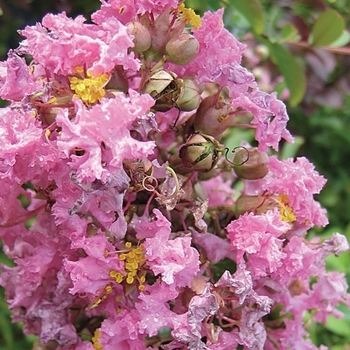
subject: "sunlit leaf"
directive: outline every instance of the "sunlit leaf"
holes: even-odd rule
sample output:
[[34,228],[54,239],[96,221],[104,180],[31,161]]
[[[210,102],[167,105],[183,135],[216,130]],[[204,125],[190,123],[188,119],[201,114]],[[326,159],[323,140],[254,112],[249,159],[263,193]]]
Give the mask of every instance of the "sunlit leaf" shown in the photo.
[[336,40],[329,45],[332,47],[341,47],[347,45],[350,41],[350,33],[346,30],[344,30],[341,36]]
[[330,45],[340,37],[345,29],[345,22],[343,18],[337,11],[333,10],[327,10],[320,15],[317,20],[312,29],[311,35],[309,41],[311,45],[316,46],[323,46]]

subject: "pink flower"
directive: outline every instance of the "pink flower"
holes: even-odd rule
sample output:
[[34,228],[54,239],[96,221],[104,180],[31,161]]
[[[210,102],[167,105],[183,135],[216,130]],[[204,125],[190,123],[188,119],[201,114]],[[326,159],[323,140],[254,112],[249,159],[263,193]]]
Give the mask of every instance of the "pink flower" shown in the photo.
[[180,287],[189,286],[193,277],[195,277],[199,269],[199,263],[198,259],[199,255],[196,249],[191,246],[191,237],[178,237],[172,240],[169,240],[170,230],[170,222],[164,223],[163,216],[159,210],[153,210],[156,217],[163,225],[156,229],[154,238],[146,238],[144,245],[145,253],[150,269],[155,273],[155,275],[161,274],[163,282],[169,285],[173,289]]
[[[33,227],[33,231],[27,231],[24,227],[15,226],[6,230],[8,235],[15,237],[15,233],[23,239],[14,241],[11,247],[12,253],[17,266],[12,268],[4,267],[0,278],[0,285],[6,285],[7,298],[13,311],[13,317],[15,321],[23,321],[25,325],[25,334],[38,334],[44,343],[54,338],[62,344],[74,344],[77,340],[77,335],[70,321],[69,308],[74,304],[74,299],[66,294],[70,283],[66,276],[61,272],[62,262],[61,252],[65,249],[66,239],[54,240]],[[50,225],[54,229],[54,225],[46,223],[46,230]]]
[[125,349],[126,350],[145,350],[145,340],[146,334],[140,334],[138,330],[139,314],[135,309],[129,311],[125,310],[116,315],[114,319],[111,318],[104,320],[101,326],[97,331],[99,335],[97,338],[100,345],[105,350]]
[[208,232],[200,233],[193,230],[193,238],[194,242],[204,249],[206,251],[207,257],[212,263],[216,263],[226,258],[228,258],[235,262],[236,254],[232,250],[229,242],[225,239],[223,239],[213,234]]
[[308,246],[305,241],[301,237],[293,236],[283,250],[284,255],[282,258],[281,265],[276,273],[279,275],[279,279],[282,283],[286,283],[292,279],[297,278],[301,280],[307,280],[310,275],[317,275],[320,271],[320,267],[318,263],[319,259],[319,251]]
[[91,298],[89,300],[98,299],[103,292],[104,288],[113,281],[109,274],[113,270],[120,272],[124,272],[124,267],[117,254],[116,255],[114,246],[110,243],[102,232],[98,232],[96,236],[85,238],[87,237],[72,237],[71,249],[83,249],[84,255],[83,257],[73,260],[66,259],[64,262],[64,267],[67,272],[69,272],[73,285],[69,292],[73,295],[79,293],[85,294]]
[[250,123],[256,127],[255,139],[259,142],[258,147],[260,151],[266,151],[270,147],[278,151],[278,146],[282,138],[292,143],[294,139],[286,128],[287,123],[289,119],[285,106],[282,101],[278,100],[276,97],[276,93],[268,94],[257,89],[254,89],[251,94],[242,94],[233,100],[232,105],[235,108],[243,108],[253,115],[253,121]]
[[[33,194],[23,189],[22,187],[14,182],[10,178],[6,178],[1,180],[0,193],[0,238],[4,240],[6,237],[6,245],[7,243],[7,239],[11,239],[7,235],[6,230],[2,232],[1,228],[14,226],[25,222],[40,211],[42,209],[43,209],[46,203],[43,200],[41,207],[30,210],[30,208],[25,209],[19,199],[20,197],[30,200]],[[16,239],[16,233],[13,238]]]
[[328,316],[332,314],[338,317],[344,316],[343,314],[335,308],[340,302],[350,305],[350,300],[347,291],[348,286],[344,274],[333,271],[322,276],[319,276],[318,280],[312,287],[312,292],[309,296],[305,296],[309,304],[309,307],[315,309],[317,312],[315,316],[315,319],[317,322],[326,323]]
[[[325,272],[325,258],[330,254],[338,255],[349,248],[345,238],[337,233],[325,240],[306,241],[306,229],[327,223],[325,212],[314,198],[326,182],[305,158],[280,160],[275,156],[270,157],[268,174],[260,180],[244,180],[243,201],[256,194],[270,204],[237,217],[235,201],[242,189],[234,184],[233,171],[224,159],[225,128],[240,122],[236,116],[242,112],[250,117],[251,125],[240,125],[254,129],[259,150],[278,149],[280,140],[293,141],[285,126],[288,120],[285,105],[272,94],[260,91],[252,73],[240,65],[245,46],[223,27],[222,10],[204,15],[201,28],[199,17],[176,0],[103,0],[101,9],[92,15],[93,24],[87,24],[84,17],[68,18],[65,13],[45,16],[41,24],[27,27],[21,32],[26,38],[15,52],[10,51],[6,62],[0,63],[0,96],[9,100],[9,106],[0,110],[0,236],[5,254],[15,262],[15,267],[3,267],[0,279],[15,321],[23,321],[25,333],[38,335],[43,343],[54,341],[60,349],[175,349],[179,348],[228,350],[238,347],[256,349],[293,347],[312,349],[303,322],[304,310],[314,311],[315,320],[323,322],[329,314],[339,315],[335,309],[339,302],[349,303],[344,275]],[[208,133],[203,142],[191,145],[198,154],[186,165],[179,152],[192,133]],[[206,173],[199,172],[193,166],[205,159],[212,160],[214,169]],[[194,43],[193,50],[181,61],[183,39]],[[206,128],[207,114],[213,113],[214,124],[223,122],[223,127]],[[194,104],[186,100],[188,91],[193,94]],[[144,26],[145,37],[136,31]]]
[[37,82],[35,82],[30,73],[30,70],[26,63],[24,59],[15,54],[13,51],[9,51],[8,56],[8,60],[5,62],[0,62],[0,97],[5,100],[19,101],[28,95],[34,92],[39,88],[40,84]]
[[319,203],[314,198],[314,194],[318,194],[326,182],[323,176],[319,175],[314,166],[304,157],[297,158],[294,162],[291,158],[284,160],[278,160],[276,156],[271,156],[269,164],[270,173],[265,178],[261,180],[262,184],[261,188],[271,193],[276,193],[287,196],[288,200],[288,205],[292,208],[293,212],[296,217],[297,225],[294,224],[296,231],[299,227],[305,230],[315,225],[320,226],[325,226],[328,222],[325,209],[321,208]]
[[92,19],[93,19],[95,23],[100,24],[107,20],[111,18],[116,18],[125,24],[131,21],[134,17],[138,15],[142,15],[146,13],[151,13],[155,15],[158,15],[167,10],[178,7],[178,0],[112,0],[102,1],[102,7],[92,15]]
[[133,46],[132,38],[125,27],[115,20],[113,23],[106,21],[100,26],[89,24],[84,24],[85,20],[84,16],[79,16],[74,19],[70,19],[64,14],[53,15],[48,13],[43,19],[42,23],[32,27],[28,26],[20,33],[27,38],[20,48],[20,52],[25,52],[33,57],[36,63],[42,65],[52,77],[53,73],[65,75],[76,73],[76,68],[80,66],[84,63],[85,68],[98,75],[102,73],[111,71],[114,66],[119,64],[128,69],[138,70],[139,66],[138,60],[134,58],[133,53],[128,53],[128,48]]
[[224,205],[232,205],[234,201],[234,193],[235,193],[230,184],[230,181],[226,181],[221,177],[213,177],[213,178],[203,182],[203,187],[209,199],[209,206]]
[[166,327],[173,328],[177,323],[177,316],[170,308],[168,302],[176,298],[179,292],[172,290],[166,283],[156,283],[151,286],[148,286],[144,292],[140,294],[139,299],[135,306],[137,311],[139,312],[139,318],[140,320],[138,324],[139,332],[143,334],[147,334],[152,337],[157,335],[159,330]]
[[[154,104],[154,100],[148,95],[140,95],[134,91],[130,91],[130,96],[128,97],[121,93],[114,98],[104,101],[104,104],[98,104],[89,109],[86,108],[80,100],[75,100],[76,116],[74,120],[69,120],[68,115],[68,111],[63,111],[57,115],[56,120],[57,124],[62,127],[62,132],[57,141],[57,147],[65,153],[66,157],[71,157],[71,168],[76,171],[76,177],[78,181],[84,183],[93,181],[98,178],[105,183],[112,173],[121,167],[123,159],[128,158],[134,159],[146,157],[153,152],[154,146],[154,142],[150,141],[146,142],[140,142],[131,137],[129,129],[132,122],[139,116],[145,113]],[[84,150],[84,156],[74,156],[74,149]],[[102,164],[107,161],[106,165]]]
[[199,82],[204,82],[215,81],[223,86],[227,85],[229,77],[228,73],[230,68],[234,69],[242,69],[244,73],[237,83],[243,84],[241,89],[246,91],[248,84],[254,82],[254,76],[239,65],[241,62],[243,52],[246,46],[237,40],[229,31],[224,28],[222,19],[223,13],[223,8],[214,13],[206,12],[202,19],[202,25],[199,29],[194,31],[194,35],[200,44],[199,52],[196,58],[186,66],[186,73],[195,73]]
[[286,223],[280,220],[279,214],[278,210],[273,210],[261,215],[245,214],[241,216],[236,220],[231,222],[227,227],[228,237],[231,242],[231,248],[237,252],[237,263],[243,263],[246,256],[249,267],[253,273],[254,279],[276,271],[282,264],[282,260],[285,255],[281,250],[283,239],[278,238],[288,230],[290,226]]

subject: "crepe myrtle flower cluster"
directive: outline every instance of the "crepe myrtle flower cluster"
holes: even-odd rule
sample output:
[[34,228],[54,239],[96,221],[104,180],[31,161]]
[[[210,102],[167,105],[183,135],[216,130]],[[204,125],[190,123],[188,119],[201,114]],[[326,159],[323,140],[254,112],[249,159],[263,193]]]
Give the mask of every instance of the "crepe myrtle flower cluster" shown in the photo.
[[[72,20],[64,14],[47,14],[40,23],[20,31],[24,39],[18,48],[9,52],[7,61],[0,63],[0,97],[9,104],[0,110],[0,233],[4,251],[14,261],[15,267],[2,266],[0,281],[15,322],[23,321],[25,333],[39,335],[38,346],[42,349],[235,349],[316,349],[308,337],[305,321],[306,315],[323,324],[328,315],[341,316],[336,307],[340,302],[349,303],[345,278],[341,273],[325,271],[325,257],[348,250],[346,239],[337,232],[327,239],[306,240],[307,231],[314,226],[326,226],[325,211],[313,197],[326,183],[306,158],[280,160],[268,152],[271,148],[277,151],[281,140],[294,141],[286,127],[288,119],[285,106],[275,95],[260,91],[251,73],[240,65],[244,45],[223,28],[222,10],[207,13],[201,18],[176,0],[105,0],[88,25],[82,15]],[[225,134],[234,127],[255,129],[256,147],[244,143],[231,152],[224,146]],[[239,192],[232,187],[239,182],[243,183]]]

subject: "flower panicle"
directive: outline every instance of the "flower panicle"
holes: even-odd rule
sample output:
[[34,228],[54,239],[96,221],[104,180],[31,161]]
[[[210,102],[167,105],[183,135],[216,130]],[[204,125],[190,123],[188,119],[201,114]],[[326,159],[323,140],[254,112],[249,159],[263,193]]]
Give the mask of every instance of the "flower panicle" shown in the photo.
[[327,225],[325,211],[313,197],[320,192],[326,181],[306,158],[280,160],[270,149],[277,151],[281,140],[293,141],[286,127],[288,118],[285,106],[275,95],[260,91],[253,74],[241,65],[244,45],[223,27],[223,11],[206,12],[202,18],[177,0],[151,1],[104,0],[88,25],[82,16],[72,19],[65,14],[47,14],[40,25],[26,27],[21,33],[26,39],[18,50],[9,52],[8,61],[0,63],[0,97],[10,103],[0,111],[0,236],[6,252],[15,262],[13,267],[4,267],[0,278],[16,320],[20,320],[45,343],[49,340],[75,348],[114,349],[135,348],[277,348],[310,347],[303,319],[306,311],[316,320],[326,320],[340,302],[348,302],[347,285],[343,275],[326,271],[324,261],[329,254],[338,255],[349,247],[344,236],[337,234],[325,240],[308,241],[307,232],[311,227]]

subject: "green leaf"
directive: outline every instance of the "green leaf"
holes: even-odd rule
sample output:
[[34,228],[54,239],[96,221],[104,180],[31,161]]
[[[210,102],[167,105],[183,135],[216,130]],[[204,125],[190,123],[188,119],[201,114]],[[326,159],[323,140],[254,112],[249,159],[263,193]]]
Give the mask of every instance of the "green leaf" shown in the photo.
[[237,267],[235,262],[227,258],[224,258],[224,259],[215,264],[212,264],[211,266],[211,270],[215,281],[218,281],[224,272],[227,270],[232,274],[235,272]]
[[329,316],[327,320],[326,328],[334,333],[344,337],[350,340],[350,336],[349,332],[350,322],[344,318],[336,318],[333,316]]
[[284,77],[285,81],[290,93],[289,102],[291,106],[295,106],[303,99],[306,89],[306,79],[304,71],[292,54],[286,49],[282,46],[276,43],[271,43],[266,40],[265,43],[269,48],[272,56],[280,71]]
[[295,136],[294,141],[294,143],[285,143],[282,148],[280,154],[279,158],[282,159],[293,158],[297,156],[297,153],[299,149],[304,143],[304,138],[299,136]]
[[317,20],[312,29],[310,38],[309,42],[313,47],[330,45],[340,37],[345,29],[345,22],[342,16],[336,11],[331,9],[324,12],[319,16]]
[[344,30],[342,34],[337,40],[333,41],[330,45],[332,47],[341,47],[347,45],[350,41],[350,33],[346,30]]
[[231,0],[231,4],[246,18],[252,27],[254,31],[258,34],[262,33],[264,29],[264,12],[260,0],[251,0],[247,1],[237,0]]
[[293,41],[298,41],[300,40],[300,36],[297,29],[292,24],[288,23],[282,27],[281,30],[281,38],[280,42]]

